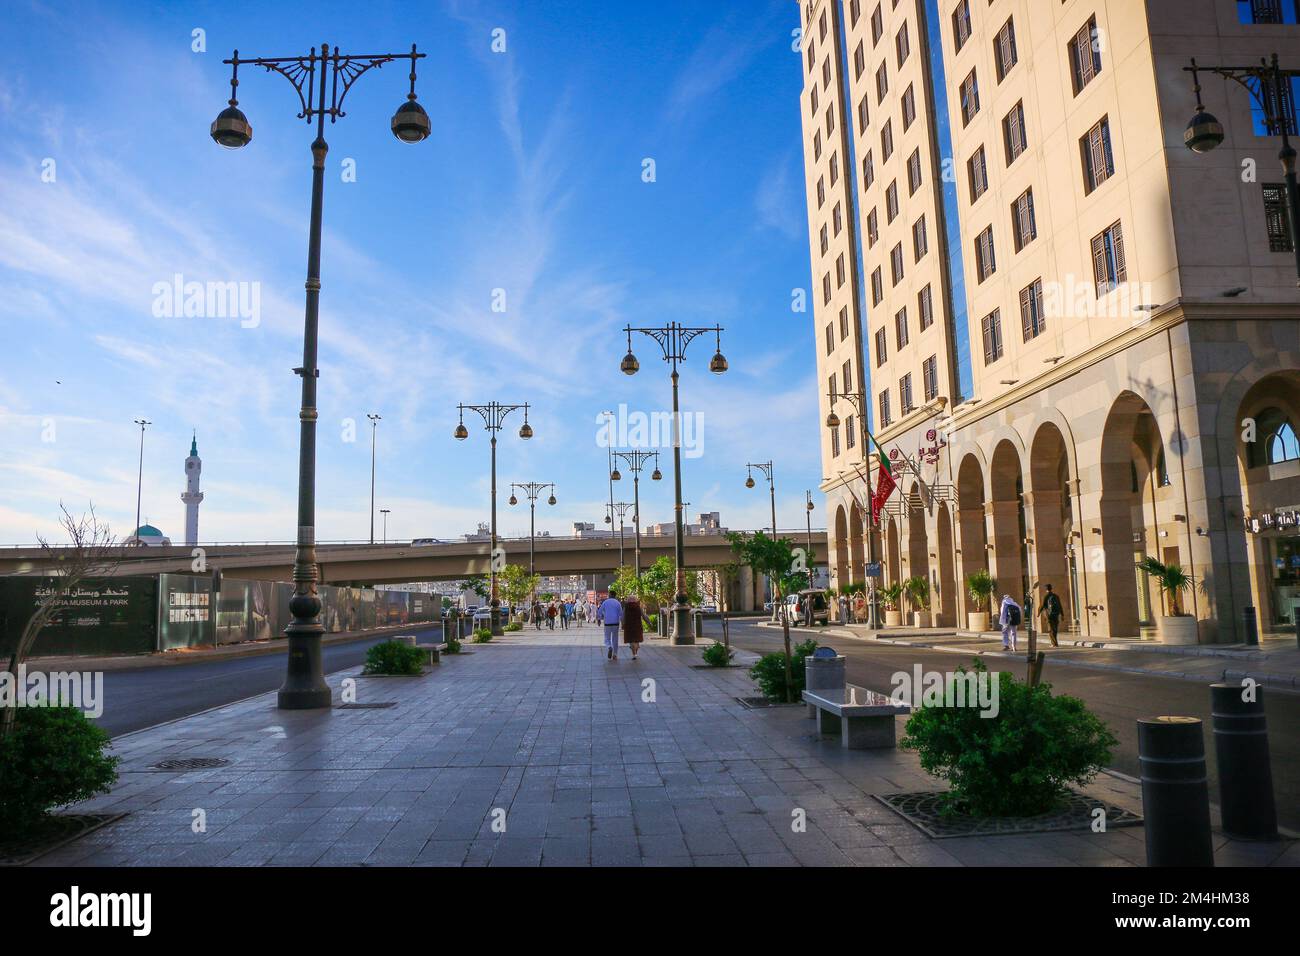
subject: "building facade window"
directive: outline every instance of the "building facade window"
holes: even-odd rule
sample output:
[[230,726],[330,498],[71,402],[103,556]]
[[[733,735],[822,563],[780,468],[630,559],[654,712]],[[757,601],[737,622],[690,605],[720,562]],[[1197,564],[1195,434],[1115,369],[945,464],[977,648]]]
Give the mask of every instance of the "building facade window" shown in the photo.
[[897,349],[901,351],[909,342],[909,332],[907,318],[906,307],[898,310],[894,317],[896,334],[896,343]]
[[841,308],[839,316],[840,336],[841,343],[849,338],[849,319],[847,305]]
[[927,403],[934,400],[938,394],[937,367],[937,356],[933,355],[923,361],[922,371],[923,379],[924,399]]
[[848,415],[844,423],[844,432],[845,444],[847,449],[854,449],[856,442],[856,433],[854,415]]
[[1027,189],[1012,203],[1011,210],[1014,243],[1016,252],[1020,252],[1024,247],[1036,237],[1036,226],[1033,202],[1032,189]]
[[912,381],[911,373],[907,373],[899,379],[900,401],[900,414],[905,415],[911,412],[914,408],[912,389]]
[[815,160],[820,160],[822,152],[822,145],[820,130],[814,134],[813,143]]
[[969,4],[969,0],[960,0],[952,15],[955,49],[959,52],[970,37],[972,30]]
[[845,262],[843,252],[837,257],[836,266],[836,287],[838,288],[843,286],[845,279]]
[[905,21],[896,35],[896,42],[897,64],[900,68],[907,58],[910,52],[910,41],[908,31],[908,23]]
[[983,230],[975,239],[975,251],[978,282],[983,282],[996,272],[996,263],[992,228],[991,224]]
[[867,234],[868,248],[873,248],[878,240],[878,217],[877,210],[874,206],[867,215],[867,227],[866,232]]
[[1240,22],[1246,24],[1296,24],[1300,18],[1300,4],[1295,0],[1237,0],[1237,6]]
[[829,304],[832,293],[831,276],[829,272],[824,274],[823,282],[824,304]]
[[828,252],[828,228],[826,224],[822,224],[820,231],[820,251],[823,256]]
[[868,189],[874,184],[874,166],[872,152],[868,150],[862,160],[863,188]]
[[843,222],[841,210],[841,204],[837,202],[833,211],[832,222],[834,235],[838,236],[842,230],[843,226]]
[[887,223],[892,223],[897,216],[899,211],[897,181],[893,179],[886,190],[886,203]]
[[887,361],[887,337],[885,328],[883,327],[876,331],[874,338],[875,344],[875,350],[876,366],[879,367]]
[[890,401],[888,388],[879,394],[878,401],[879,420],[882,427],[886,427],[891,424],[892,419],[890,409]]
[[837,182],[839,177],[838,158],[838,154],[832,154],[829,164],[830,183],[833,187]]
[[909,157],[907,164],[908,177],[909,195],[913,195],[922,183],[922,169],[920,151],[918,146]]
[[1108,117],[1104,116],[1080,139],[1085,194],[1089,194],[1114,174],[1115,170],[1112,150]]
[[843,390],[846,394],[852,392],[853,388],[853,381],[851,360],[847,360],[843,363],[842,370],[842,384]]
[[1092,239],[1091,246],[1095,280],[1098,297],[1104,295],[1126,280],[1126,263],[1121,224],[1117,221]]
[[831,426],[830,431],[832,456],[837,458],[840,453],[840,446],[839,429]]
[[882,61],[876,72],[875,81],[876,81],[877,97],[878,104],[882,102],[887,94],[889,87],[887,71],[887,61]]
[[891,262],[891,275],[892,285],[896,286],[901,282],[904,277],[904,266],[903,247],[901,241],[892,248],[890,256]]
[[1077,96],[1102,69],[1100,46],[1095,15],[1087,21],[1067,44],[1067,51],[1072,77],[1073,94]]
[[871,30],[873,45],[877,45],[883,33],[883,16],[882,5],[878,3],[871,17]]
[[993,47],[995,66],[998,82],[1002,81],[1018,60],[1016,48],[1014,27],[1012,18],[1009,18],[997,34],[994,40]]
[[865,134],[869,123],[869,108],[868,104],[869,100],[868,94],[864,93],[858,104],[858,110],[859,130],[860,134]]
[[919,327],[923,331],[933,323],[933,301],[931,287],[928,283],[918,292],[918,313]]
[[872,297],[872,305],[878,305],[883,299],[883,280],[881,267],[878,266],[873,272],[871,277]]
[[904,131],[908,130],[916,118],[915,102],[913,85],[909,84],[902,97],[902,118]]
[[928,241],[925,216],[923,213],[914,224],[912,229],[914,248],[914,261],[919,262],[928,251]]
[[825,336],[826,354],[829,355],[833,352],[835,343],[833,323],[827,323],[825,330]]
[[1003,353],[1002,331],[1000,317],[1000,310],[996,309],[981,320],[985,365],[991,364],[1000,358]]
[[1002,121],[1006,161],[1008,167],[1027,149],[1027,143],[1023,106],[1022,102],[1017,102]]
[[865,53],[863,44],[860,40],[854,51],[853,58],[854,77],[855,81],[861,78],[861,76],[865,69]]
[[1021,290],[1019,295],[1023,341],[1027,342],[1036,337],[1044,331],[1046,325],[1043,307],[1043,292],[1041,279],[1036,279],[1026,287]]
[[973,205],[988,189],[987,165],[984,147],[981,145],[968,160],[968,176],[970,192],[970,201]]
[[1293,252],[1290,209],[1286,197],[1286,189],[1284,184],[1274,183],[1264,183],[1262,190],[1270,252]]
[[825,124],[828,141],[835,128],[834,117],[834,105],[832,102],[827,108],[825,115]]
[[960,101],[963,126],[967,126],[979,110],[979,99],[976,72],[973,68],[960,85]]
[[818,209],[823,206],[825,199],[825,187],[823,178],[819,176],[816,189],[817,203]]
[[892,119],[886,121],[881,131],[882,161],[888,161],[892,154],[894,147],[892,133]]

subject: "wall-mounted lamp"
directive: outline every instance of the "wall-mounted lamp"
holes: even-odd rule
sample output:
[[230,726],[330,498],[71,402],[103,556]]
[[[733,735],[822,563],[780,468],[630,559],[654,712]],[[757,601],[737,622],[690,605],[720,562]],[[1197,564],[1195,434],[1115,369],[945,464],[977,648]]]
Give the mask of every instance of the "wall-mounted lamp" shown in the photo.
[[1161,530],[1158,532],[1158,536],[1163,538],[1168,536],[1168,530]]
[[1194,533],[1198,536],[1209,537],[1209,531],[1197,526]]
[[1102,532],[1100,528],[1092,528],[1090,532],[1099,536]]
[[1173,520],[1177,522],[1186,522],[1187,520],[1186,515],[1178,514],[1173,515]]

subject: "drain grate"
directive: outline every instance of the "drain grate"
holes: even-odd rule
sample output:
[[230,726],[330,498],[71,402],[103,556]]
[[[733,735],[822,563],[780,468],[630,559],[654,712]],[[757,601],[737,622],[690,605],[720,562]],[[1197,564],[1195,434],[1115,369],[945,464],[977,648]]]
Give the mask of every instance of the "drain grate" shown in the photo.
[[1035,816],[999,818],[975,817],[958,813],[947,815],[943,813],[945,792],[930,791],[909,793],[876,794],[875,798],[933,838],[942,838],[1080,830],[1090,829],[1094,822],[1096,808],[1103,808],[1107,828],[1142,824],[1142,816],[1112,804],[1071,791],[1056,809]]
[[373,702],[361,703],[359,702],[345,703],[337,705],[337,709],[386,709],[396,706],[396,701],[388,701],[386,702]]
[[190,757],[188,758],[171,758],[165,759],[152,766],[151,769],[162,770],[176,770],[183,771],[213,769],[228,766],[230,761],[222,758],[208,757]]

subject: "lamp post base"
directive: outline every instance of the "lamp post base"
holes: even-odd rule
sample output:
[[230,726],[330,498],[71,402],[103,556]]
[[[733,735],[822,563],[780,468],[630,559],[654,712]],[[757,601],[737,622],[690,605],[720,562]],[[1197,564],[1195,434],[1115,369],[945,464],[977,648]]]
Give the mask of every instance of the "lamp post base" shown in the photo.
[[672,609],[672,621],[671,644],[676,645],[693,645],[695,641],[690,619],[690,607],[686,605],[675,605]]
[[321,709],[329,708],[332,703],[332,691],[323,678],[321,633],[288,633],[288,662],[285,682],[279,690],[277,700],[278,709],[292,710]]

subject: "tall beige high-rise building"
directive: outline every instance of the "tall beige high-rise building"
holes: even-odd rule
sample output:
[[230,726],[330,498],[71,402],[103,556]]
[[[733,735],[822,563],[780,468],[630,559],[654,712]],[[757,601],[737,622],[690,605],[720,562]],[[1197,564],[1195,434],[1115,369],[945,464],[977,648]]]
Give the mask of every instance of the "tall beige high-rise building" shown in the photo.
[[[1300,303],[1290,209],[1279,154],[1282,129],[1295,136],[1298,82],[1240,84],[1208,67],[1253,67],[1276,52],[1282,67],[1300,71],[1300,31],[1295,0],[801,0],[803,126],[824,474],[834,584],[865,582],[874,557],[886,583],[925,578],[935,623],[963,628],[980,622],[964,581],[984,569],[997,581],[997,593],[1040,601],[1049,582],[1065,607],[1062,627],[1091,638],[1132,637],[1208,643],[1244,640],[1248,615],[1264,633],[1292,627],[1300,610]],[[1183,134],[1198,105],[1188,67],[1195,57],[1203,107],[1223,124],[1224,141],[1208,154],[1189,151]],[[876,478],[876,445],[866,446],[869,427],[899,485],[870,535],[868,484]],[[1184,568],[1194,585],[1178,596],[1185,619],[1138,564],[1146,556]]]

